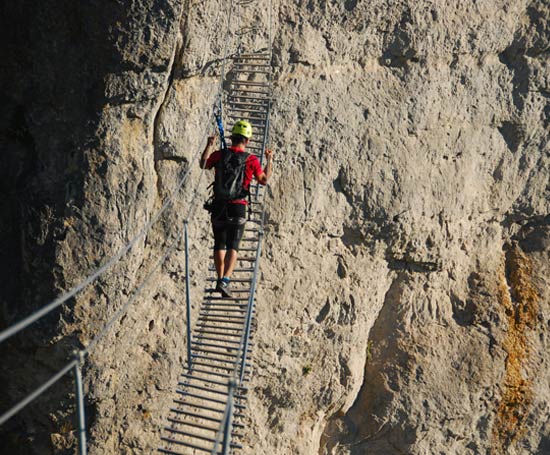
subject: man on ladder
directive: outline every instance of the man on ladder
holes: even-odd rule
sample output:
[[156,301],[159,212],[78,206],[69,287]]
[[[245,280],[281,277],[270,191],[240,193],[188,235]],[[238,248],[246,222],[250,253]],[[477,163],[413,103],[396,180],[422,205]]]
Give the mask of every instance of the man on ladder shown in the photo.
[[240,120],[232,128],[231,140],[232,145],[226,149],[212,152],[215,136],[209,137],[206,147],[201,157],[200,166],[206,169],[215,168],[214,197],[213,203],[209,205],[214,236],[214,259],[217,277],[216,291],[220,292],[224,297],[231,297],[229,289],[230,279],[237,260],[239,245],[244,232],[246,217],[247,198],[251,181],[254,177],[259,184],[266,185],[272,173],[272,160],[273,154],[271,150],[265,149],[266,167],[262,170],[260,162],[256,156],[245,151],[252,135],[252,126],[248,121]]

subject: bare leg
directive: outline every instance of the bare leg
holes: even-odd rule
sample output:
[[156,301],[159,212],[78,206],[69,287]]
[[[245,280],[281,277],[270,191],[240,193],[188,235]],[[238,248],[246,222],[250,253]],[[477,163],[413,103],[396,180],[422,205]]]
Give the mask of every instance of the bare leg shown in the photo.
[[224,250],[215,250],[214,253],[214,258],[215,266],[218,278],[221,279],[224,275],[224,260],[226,255],[226,251]]
[[223,276],[226,277],[230,277],[233,272],[237,259],[237,251],[233,249],[229,249],[225,257],[224,266],[224,271]]

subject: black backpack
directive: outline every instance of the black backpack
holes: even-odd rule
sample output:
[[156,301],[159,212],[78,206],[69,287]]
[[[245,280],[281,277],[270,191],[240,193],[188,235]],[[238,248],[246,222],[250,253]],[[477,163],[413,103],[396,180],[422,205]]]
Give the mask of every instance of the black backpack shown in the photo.
[[221,150],[221,158],[215,165],[216,171],[214,185],[214,201],[227,201],[246,198],[249,194],[248,190],[244,189],[243,185],[245,174],[246,164],[249,154],[245,152],[235,153],[226,149]]

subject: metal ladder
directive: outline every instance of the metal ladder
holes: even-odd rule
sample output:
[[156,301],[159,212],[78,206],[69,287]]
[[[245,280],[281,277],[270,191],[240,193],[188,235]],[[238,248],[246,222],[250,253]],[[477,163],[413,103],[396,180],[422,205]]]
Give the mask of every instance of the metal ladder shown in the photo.
[[[158,449],[162,453],[176,455],[215,453],[219,454],[236,453],[242,446],[243,431],[247,424],[246,415],[248,389],[244,384],[249,380],[252,373],[252,357],[255,303],[255,289],[263,232],[264,189],[259,185],[250,185],[252,195],[251,218],[246,225],[237,264],[231,281],[233,298],[224,298],[214,291],[216,276],[213,265],[209,267],[209,275],[206,280],[207,285],[197,321],[193,330],[191,348],[191,367],[182,374],[178,382],[174,399],[161,438],[163,445]],[[271,55],[267,50],[233,55],[233,68],[228,73],[230,88],[226,104],[225,121],[228,126],[241,118],[252,122],[254,135],[247,148],[248,152],[257,155],[262,162],[268,136],[271,102]],[[228,405],[232,409],[230,439],[227,443],[228,451],[224,452],[221,446],[216,450],[215,445]],[[238,364],[243,368],[237,378],[237,386],[231,400],[228,384],[233,378]]]

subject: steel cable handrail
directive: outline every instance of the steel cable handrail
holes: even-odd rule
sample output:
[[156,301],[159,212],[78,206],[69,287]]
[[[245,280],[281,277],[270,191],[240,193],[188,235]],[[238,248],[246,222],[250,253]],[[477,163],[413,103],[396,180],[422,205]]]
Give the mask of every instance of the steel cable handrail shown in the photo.
[[[93,338],[89,344],[77,353],[79,355],[88,355],[105,336],[109,330],[114,324],[128,309],[141,293],[152,277],[160,265],[163,264],[182,236],[181,230],[180,233],[172,242],[150,272],[134,291],[129,299],[109,320],[99,333]],[[0,416],[0,425],[4,423],[35,399],[71,370],[74,366],[78,364],[79,360],[73,359],[57,373],[22,400]]]
[[[152,269],[134,291],[128,301],[112,316],[95,337],[91,340],[87,346],[77,352],[74,359],[67,364],[57,373],[22,400],[0,416],[0,426],[20,411],[27,405],[43,393],[70,371],[84,359],[106,335],[109,330],[122,315],[126,313],[129,308],[132,304],[139,296],[149,282],[156,271],[167,259],[183,236],[183,231],[180,231],[178,235],[174,238],[168,247]],[[185,221],[187,223],[191,219],[195,212],[197,197],[199,193],[199,188],[205,169],[201,169],[198,182],[195,187]]]
[[[132,304],[141,294],[158,269],[165,262],[181,239],[184,233],[186,238],[186,263],[187,261],[187,225],[194,215],[201,181],[204,174],[204,168],[201,167],[199,178],[194,190],[184,222],[185,230],[179,232],[150,271],[134,290],[131,296],[123,306],[113,314],[97,335],[90,341],[88,345],[74,354],[73,359],[48,380],[0,416],[0,426],[41,395],[72,370],[74,370],[76,386],[79,430],[78,434],[80,454],[86,454],[86,426],[84,412],[84,394],[82,384],[82,374],[81,369],[86,357],[107,334],[112,327],[128,310]],[[175,188],[149,222],[116,254],[80,283],[39,310],[0,333],[0,343],[4,341],[35,322],[64,303],[90,284],[124,256],[139,240],[143,238],[164,212],[174,203],[175,197],[181,190],[190,175],[193,168],[192,164],[197,160],[201,150],[199,149],[191,159],[191,163],[183,176],[179,181]],[[226,47],[220,81],[220,92],[222,92],[225,63],[227,56],[227,49]],[[209,133],[210,124],[207,120],[205,134]],[[186,286],[190,285],[187,278]],[[227,32],[229,34],[229,19]],[[225,41],[227,45],[227,35]]]
[[[102,275],[123,257],[127,253],[132,249],[139,240],[143,238],[160,217],[173,203],[175,196],[180,192],[188,177],[192,169],[191,164],[171,193],[167,198],[159,210],[155,213],[151,219],[130,241],[115,254],[82,281],[63,294],[30,315],[0,332],[0,344],[29,326],[60,306],[68,300],[76,295],[86,287]],[[224,43],[224,59],[220,78],[219,93],[223,91],[223,79],[225,64],[227,57],[227,39],[229,32],[229,18]],[[191,159],[191,163],[196,162],[201,151],[200,147]],[[217,32],[215,25],[208,36],[210,42]],[[207,120],[215,107],[215,102],[212,109],[207,111]],[[207,50],[205,47],[203,54],[202,61],[206,58]],[[218,10],[214,24],[216,24],[220,14]],[[209,121],[206,121],[207,127],[206,131],[209,131]]]
[[128,301],[118,310],[115,313],[104,326],[102,329],[90,342],[82,351],[87,355],[91,352],[98,343],[105,337],[107,333],[120,317],[126,313],[129,308],[140,295],[152,277],[158,269],[167,259],[183,236],[183,231],[180,230],[177,236],[172,241],[161,257],[157,261],[151,270],[142,281],[138,287],[136,287]]
[[0,416],[0,426],[19,412],[30,403],[36,399],[54,384],[69,372],[74,366],[78,364],[78,360],[74,359],[66,365],[53,376],[25,398],[18,403],[9,410]]
[[[0,344],[4,341],[27,327],[43,317],[73,297],[103,274],[117,262],[145,236],[160,217],[174,202],[175,197],[181,190],[188,178],[193,168],[191,164],[172,192],[166,199],[162,206],[154,215],[146,225],[117,253],[84,280],[70,290],[55,299],[51,302],[22,320],[14,324],[0,333]],[[191,163],[195,163],[202,149],[199,149],[192,158]],[[209,128],[209,123],[206,124]]]
[[[67,364],[57,373],[48,380],[3,414],[0,417],[0,426],[16,414],[31,402],[43,393],[72,369],[83,361],[84,357],[89,354],[104,337],[117,320],[124,314],[141,293],[156,271],[166,260],[182,237],[184,231],[180,231],[176,237],[170,244],[153,268],[139,285],[135,289],[128,301],[110,318],[100,331],[90,342],[87,346],[75,353],[75,358]],[[195,213],[197,197],[198,197],[200,184],[205,170],[201,168],[198,181],[195,186],[185,221],[187,223]],[[208,123],[207,135],[209,133],[211,124]]]
[[[134,290],[131,296],[125,304],[113,314],[97,335],[82,349],[77,352],[74,359],[68,363],[57,373],[48,380],[3,414],[0,417],[0,426],[4,423],[43,393],[75,367],[81,363],[84,359],[106,335],[111,328],[121,316],[125,314],[142,292],[160,266],[165,262],[183,236],[183,231],[180,230],[178,234],[172,241],[150,271],[141,282]],[[194,193],[187,216],[186,223],[194,213],[199,187],[202,180],[203,170],[201,171],[200,177],[195,187]]]

